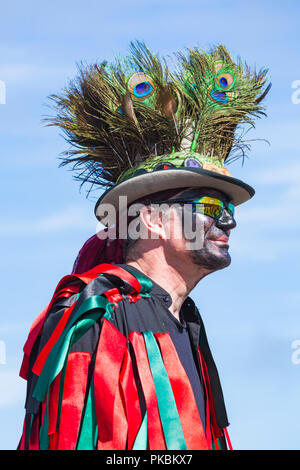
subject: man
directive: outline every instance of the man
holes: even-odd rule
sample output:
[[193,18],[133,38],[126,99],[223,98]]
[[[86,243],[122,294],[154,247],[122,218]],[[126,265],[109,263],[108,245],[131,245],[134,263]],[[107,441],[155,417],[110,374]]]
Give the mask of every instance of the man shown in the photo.
[[207,340],[202,319],[189,293],[203,277],[230,264],[228,242],[231,230],[235,227],[234,208],[254,196],[253,188],[233,177],[224,166],[233,148],[243,146],[234,134],[239,123],[252,121],[249,116],[262,113],[261,101],[269,87],[264,91],[266,71],[245,74],[241,63],[235,64],[223,45],[208,53],[190,50],[188,58],[180,56],[181,70],[173,76],[165,65],[142,44],[132,45],[132,55],[124,61],[109,67],[103,64],[82,72],[78,84],[73,84],[63,97],[54,97],[59,112],[53,123],[64,128],[75,147],[64,162],[74,161],[74,167],[83,169],[79,177],[94,184],[111,185],[96,203],[95,216],[108,227],[87,241],[76,260],[72,274],[61,280],[49,305],[34,323],[25,346],[21,374],[28,382],[24,428],[20,449],[90,449],[149,450],[224,449],[231,446],[227,431],[228,421],[218,374]]

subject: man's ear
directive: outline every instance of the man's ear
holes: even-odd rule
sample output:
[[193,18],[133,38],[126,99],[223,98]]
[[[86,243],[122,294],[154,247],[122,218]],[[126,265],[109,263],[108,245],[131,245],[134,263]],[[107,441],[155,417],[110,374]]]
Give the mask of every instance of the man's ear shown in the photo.
[[149,205],[143,207],[140,211],[140,219],[145,228],[149,233],[149,237],[152,239],[166,239],[165,221],[166,223],[165,216],[165,211],[157,208],[154,203],[153,207]]

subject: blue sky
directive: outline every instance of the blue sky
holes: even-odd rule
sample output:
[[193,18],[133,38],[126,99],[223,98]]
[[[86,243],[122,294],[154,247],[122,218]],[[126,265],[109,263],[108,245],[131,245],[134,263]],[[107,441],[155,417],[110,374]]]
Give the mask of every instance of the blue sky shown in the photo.
[[231,235],[232,266],[203,279],[192,293],[205,322],[209,340],[221,377],[230,423],[229,432],[235,449],[299,449],[300,417],[299,409],[300,365],[292,361],[292,343],[300,338],[299,308],[300,208],[300,104],[292,103],[293,83],[300,78],[300,4],[295,0],[284,2],[275,0],[229,1],[139,1],[106,3],[97,1],[76,2],[65,0],[48,2],[11,0],[1,7],[0,52],[0,79],[6,84],[6,104],[0,105],[1,211],[1,291],[0,344],[5,346],[5,361],[0,356],[0,449],[15,449],[21,433],[26,382],[18,377],[23,345],[32,321],[48,302],[59,279],[70,271],[78,251],[84,242],[97,228],[93,213],[94,199],[88,200],[65,168],[58,169],[58,155],[68,147],[56,128],[44,128],[40,119],[49,112],[46,96],[61,90],[76,74],[76,63],[111,60],[115,54],[126,53],[130,40],[143,39],[152,51],[167,55],[188,46],[208,47],[213,44],[224,43],[235,57],[239,55],[252,66],[269,68],[269,76],[273,86],[266,100],[269,117],[259,120],[250,135],[254,139],[268,139],[270,145],[262,141],[253,142],[250,158],[242,165],[239,160],[228,167],[231,173],[255,187],[256,195],[252,200],[237,209],[238,226]]

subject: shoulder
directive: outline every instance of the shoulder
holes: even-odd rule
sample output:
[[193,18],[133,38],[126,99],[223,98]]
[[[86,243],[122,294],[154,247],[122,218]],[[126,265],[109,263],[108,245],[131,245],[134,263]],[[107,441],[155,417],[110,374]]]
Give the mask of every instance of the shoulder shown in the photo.
[[109,318],[115,304],[125,295],[137,298],[145,287],[142,281],[137,279],[133,274],[122,267],[110,264],[101,264],[84,273],[68,275],[62,278],[58,284],[49,305],[42,311],[33,324],[24,347],[24,358],[21,370],[21,375],[24,379],[27,375],[29,362],[33,363],[33,356],[40,352],[47,347],[49,351],[53,347],[63,341],[63,337],[68,333],[70,329],[77,330],[76,338],[78,339],[79,332],[91,328],[98,329],[97,324],[104,317]]

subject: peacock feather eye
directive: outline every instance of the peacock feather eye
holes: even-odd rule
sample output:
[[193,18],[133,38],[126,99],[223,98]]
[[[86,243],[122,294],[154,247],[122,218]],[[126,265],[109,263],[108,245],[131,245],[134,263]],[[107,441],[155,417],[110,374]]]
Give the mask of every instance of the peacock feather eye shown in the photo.
[[142,72],[137,72],[132,75],[128,81],[128,87],[133,99],[140,101],[144,101],[153,95],[155,88],[153,81],[150,77]]
[[210,90],[209,91],[209,97],[215,102],[219,104],[227,104],[229,98],[226,92],[218,89],[212,89]]
[[222,76],[221,78],[220,76],[219,82],[221,86],[225,88],[228,87],[228,82],[226,78],[227,77]]
[[235,77],[233,73],[229,72],[220,72],[216,77],[216,81],[215,79],[216,85],[216,86],[222,90],[227,90],[225,91],[232,89],[235,83]]

